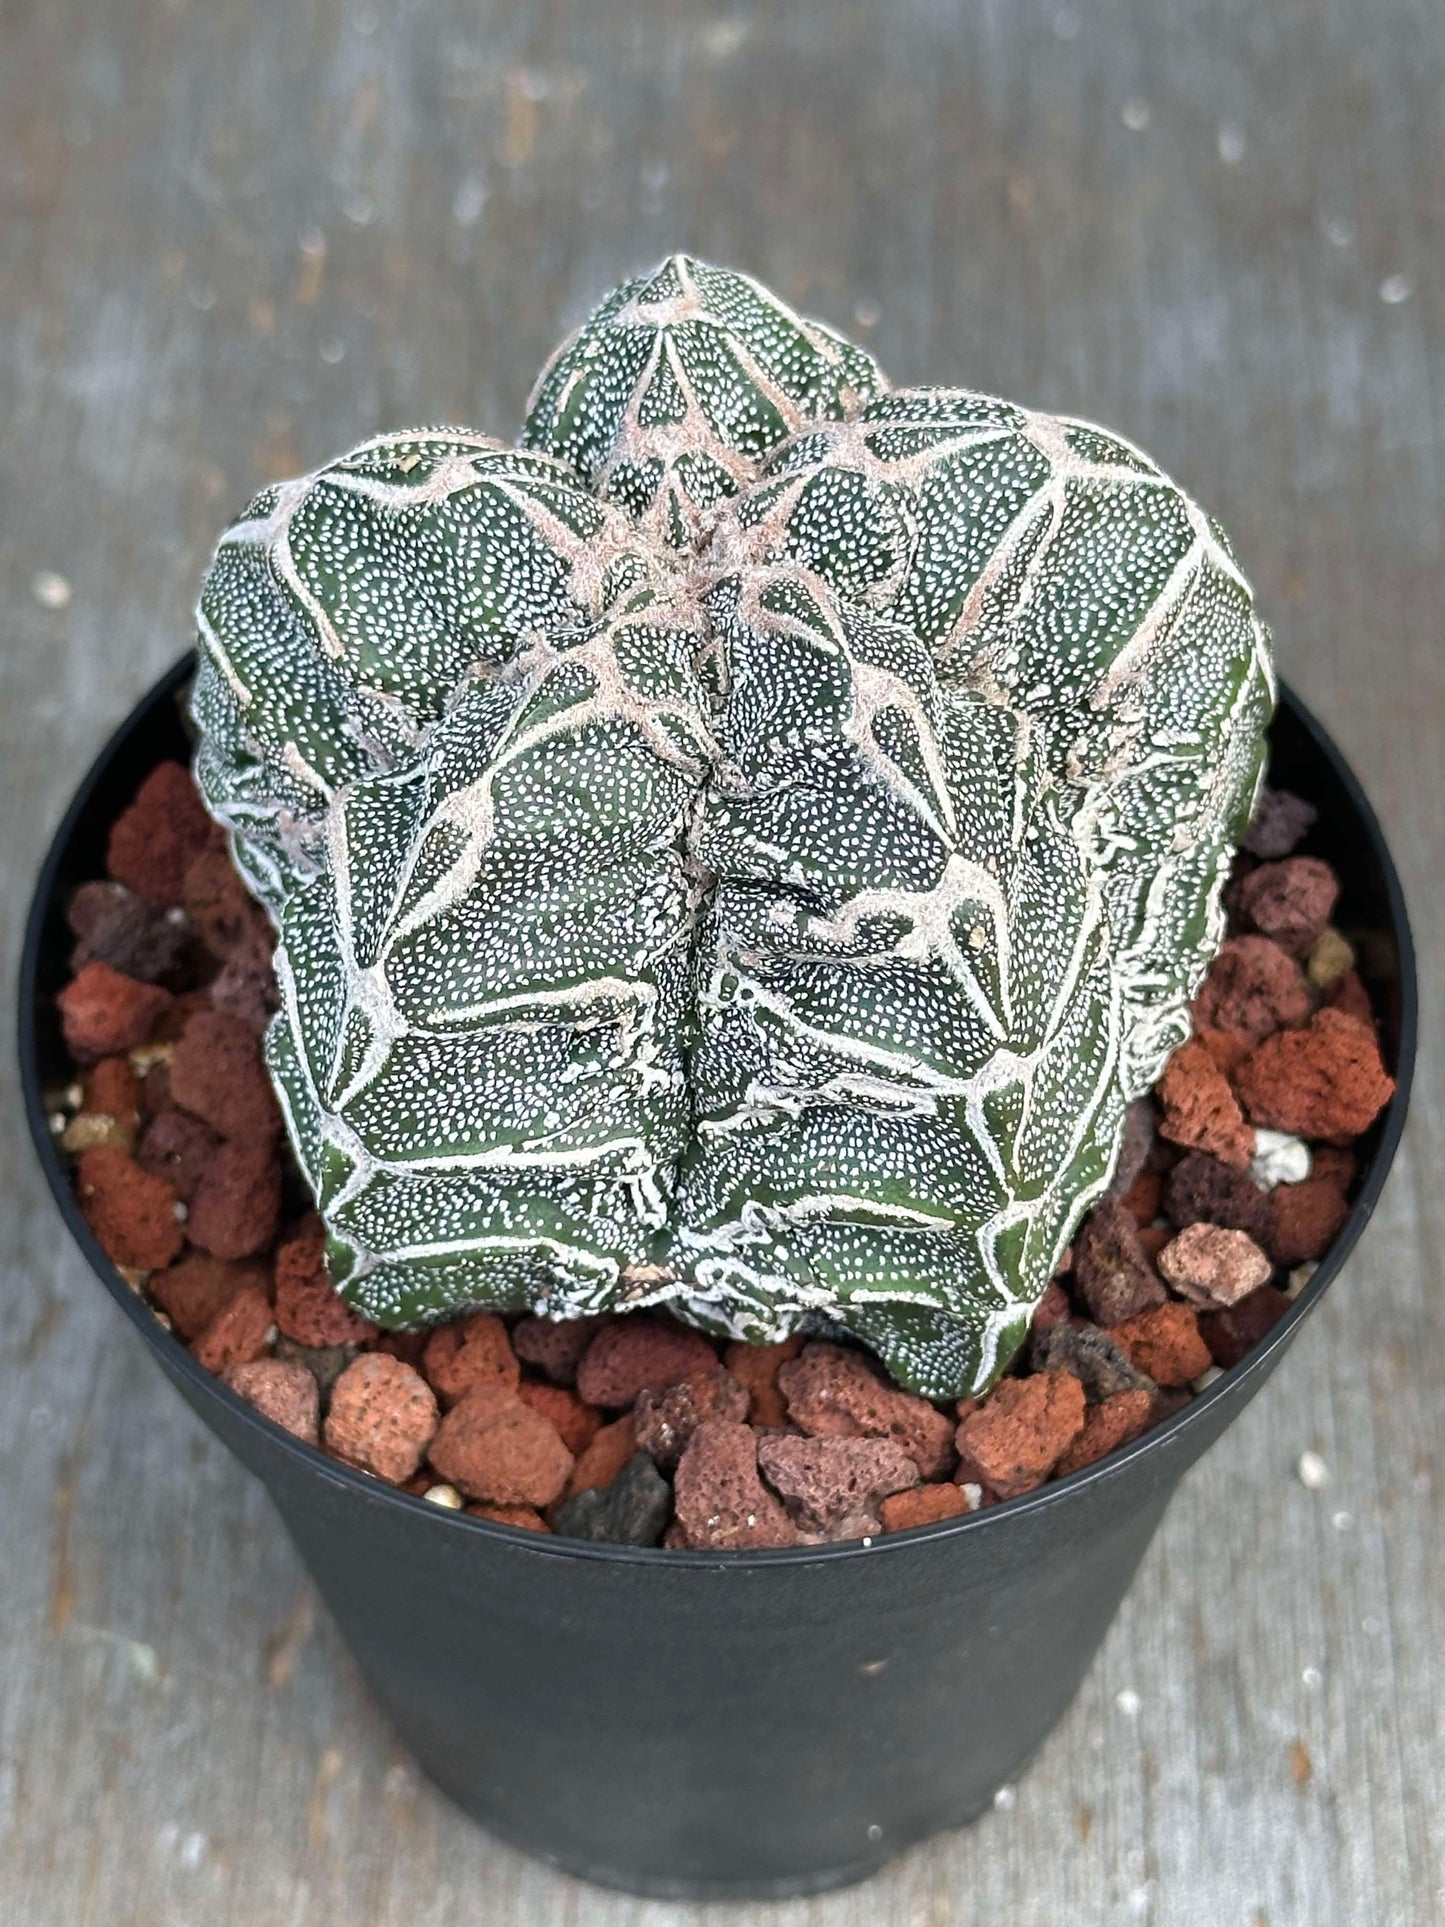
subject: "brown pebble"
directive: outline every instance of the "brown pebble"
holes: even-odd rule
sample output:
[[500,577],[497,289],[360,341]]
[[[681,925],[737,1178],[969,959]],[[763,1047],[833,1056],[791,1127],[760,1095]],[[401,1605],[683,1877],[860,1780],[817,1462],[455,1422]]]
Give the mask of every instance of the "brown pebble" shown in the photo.
[[641,1391],[660,1389],[700,1372],[711,1370],[718,1363],[714,1348],[701,1333],[662,1318],[636,1314],[607,1320],[592,1338],[578,1368],[576,1382],[578,1393],[587,1403],[610,1408],[631,1406]]
[[178,1109],[168,1109],[153,1117],[141,1136],[136,1158],[144,1169],[167,1179],[183,1202],[189,1203],[194,1196],[203,1175],[221,1141],[205,1123]]
[[1313,1174],[1300,1182],[1280,1184],[1270,1193],[1271,1217],[1266,1245],[1275,1263],[1288,1268],[1322,1256],[1340,1231],[1349,1213],[1349,1202],[1341,1184],[1328,1174]]
[[176,991],[195,981],[199,958],[195,939],[187,921],[114,882],[96,880],[79,885],[67,908],[67,921],[79,940],[71,959],[72,974],[96,958],[128,977]]
[[184,1236],[176,1215],[177,1196],[169,1182],[143,1169],[128,1152],[114,1146],[98,1146],[83,1152],[78,1162],[76,1190],[83,1215],[107,1256],[117,1265],[149,1272],[168,1265],[181,1249]]
[[1326,993],[1326,1005],[1374,1029],[1374,1012],[1369,993],[1361,976],[1354,970],[1347,970]]
[[249,893],[224,848],[208,848],[198,853],[188,865],[183,882],[183,905],[201,942],[212,955],[224,962],[232,960],[250,969],[268,966],[277,940],[265,911]]
[[783,1500],[790,1517],[802,1531],[830,1537],[857,1537],[864,1531],[878,1529],[878,1510],[884,1498],[918,1484],[918,1469],[909,1453],[892,1439],[874,1437],[802,1436],[784,1434],[761,1437],[757,1446],[757,1462],[764,1477]]
[[1125,1109],[1118,1156],[1108,1190],[1111,1195],[1120,1196],[1127,1192],[1149,1162],[1157,1137],[1157,1115],[1152,1095],[1132,1101]]
[[217,836],[184,764],[170,759],[157,765],[141,784],[130,806],[112,824],[107,847],[106,867],[112,878],[158,903],[177,906],[182,902],[187,869],[196,856],[215,841]]
[[583,1454],[601,1429],[602,1415],[597,1409],[583,1402],[570,1388],[535,1379],[523,1379],[516,1386],[517,1395],[551,1424],[575,1458]]
[[673,1471],[695,1427],[709,1417],[743,1421],[749,1415],[749,1393],[728,1370],[719,1366],[659,1390],[646,1390],[639,1394],[633,1410],[637,1443],[663,1470]]
[[1196,1305],[1210,1307],[1233,1305],[1269,1279],[1272,1268],[1270,1258],[1246,1232],[1206,1223],[1196,1223],[1179,1232],[1159,1254],[1159,1271],[1173,1290]]
[[1119,1196],[1119,1201],[1140,1226],[1148,1226],[1159,1215],[1164,1183],[1163,1174],[1151,1168],[1146,1168],[1138,1173],[1132,1185]]
[[268,1140],[280,1130],[280,1116],[255,1034],[236,1018],[208,1008],[192,1014],[175,1048],[169,1069],[170,1092],[175,1102],[213,1127],[223,1138]]
[[259,1037],[264,1033],[279,1003],[279,995],[272,972],[246,969],[234,963],[226,963],[208,988],[212,1008],[234,1018]]
[[1199,1321],[1199,1330],[1213,1363],[1224,1369],[1232,1368],[1279,1320],[1289,1308],[1289,1300],[1283,1293],[1267,1283],[1232,1307],[1202,1314]]
[[1173,1142],[1212,1154],[1228,1165],[1244,1169],[1253,1154],[1254,1138],[1231,1087],[1203,1046],[1192,1039],[1174,1052],[1166,1065],[1157,1088],[1162,1109],[1160,1133]]
[[221,1374],[226,1384],[273,1422],[309,1444],[318,1444],[320,1418],[319,1395],[316,1379],[302,1366],[270,1358],[226,1367]]
[[1068,1321],[1072,1314],[1072,1306],[1067,1293],[1058,1278],[1050,1280],[1033,1312],[1030,1323],[1030,1333],[1036,1335],[1046,1332]]
[[1336,1010],[1325,1007],[1304,1030],[1280,1033],[1260,1044],[1237,1070],[1234,1086],[1254,1123],[1310,1139],[1347,1143],[1367,1130],[1394,1093],[1394,1081],[1385,1070],[1374,1029]]
[[1313,1007],[1308,984],[1298,961],[1270,939],[1259,934],[1229,937],[1214,960],[1192,1005],[1195,1025],[1239,1036],[1253,1045],[1280,1028],[1294,1027],[1307,1021]]
[[703,1421],[693,1433],[679,1463],[674,1488],[677,1521],[690,1547],[753,1549],[791,1545],[797,1538],[796,1530],[780,1500],[762,1484],[757,1465],[757,1436],[749,1425],[719,1418]]
[[783,1426],[787,1421],[786,1403],[776,1382],[780,1367],[799,1355],[804,1341],[801,1334],[794,1334],[780,1341],[754,1344],[740,1341],[729,1344],[723,1354],[723,1365],[749,1393],[748,1421],[757,1426]]
[[422,1353],[421,1370],[444,1407],[454,1404],[475,1385],[483,1382],[514,1391],[521,1371],[505,1325],[497,1314],[481,1310],[431,1331]]
[[266,1292],[259,1283],[241,1285],[191,1343],[192,1354],[205,1369],[220,1375],[227,1367],[257,1360],[265,1353],[274,1334],[273,1313]]
[[279,1332],[273,1347],[273,1356],[282,1362],[298,1365],[307,1370],[315,1380],[323,1403],[328,1402],[334,1386],[341,1374],[351,1363],[356,1355],[355,1347],[344,1345],[317,1347],[303,1345]]
[[1239,918],[1295,956],[1306,953],[1325,930],[1339,898],[1339,883],[1329,865],[1317,857],[1297,856],[1263,864],[1241,879],[1234,897]]
[[1199,1316],[1191,1306],[1175,1300],[1143,1313],[1113,1330],[1112,1335],[1138,1369],[1165,1389],[1190,1385],[1211,1363],[1210,1353],[1200,1333]]
[[574,1459],[553,1426],[537,1411],[499,1383],[477,1382],[444,1414],[427,1454],[436,1470],[468,1498],[495,1504],[523,1504],[544,1508],[564,1492]]
[[1054,1467],[1054,1476],[1061,1477],[1095,1462],[1141,1435],[1153,1421],[1155,1400],[1152,1392],[1136,1389],[1119,1392],[1088,1410],[1082,1428]]
[[1139,1224],[1122,1199],[1106,1196],[1098,1202],[1081,1226],[1074,1240],[1073,1277],[1076,1290],[1098,1324],[1107,1327],[1117,1324],[1165,1298],[1164,1289],[1143,1249]]
[[1276,859],[1290,855],[1316,821],[1316,807],[1294,793],[1265,785],[1261,788],[1252,819],[1241,840],[1241,848],[1260,859]]
[[879,1508],[880,1526],[885,1533],[896,1532],[966,1514],[976,1509],[969,1494],[952,1480],[919,1484],[884,1499]]
[[953,1425],[928,1401],[890,1385],[862,1354],[824,1341],[807,1342],[799,1356],[781,1367],[777,1377],[793,1422],[810,1435],[891,1437],[909,1452],[923,1477],[934,1477],[950,1471],[953,1459]]
[[1246,1172],[1238,1171],[1203,1153],[1187,1153],[1168,1174],[1164,1195],[1165,1212],[1176,1229],[1202,1222],[1244,1231],[1258,1243],[1266,1243],[1270,1216],[1269,1198]]
[[518,1358],[534,1367],[555,1383],[570,1386],[575,1384],[577,1368],[583,1355],[603,1320],[599,1317],[557,1320],[528,1315],[518,1320],[511,1332],[512,1346]]
[[266,1142],[224,1142],[217,1148],[192,1196],[185,1231],[190,1243],[221,1258],[237,1259],[254,1256],[268,1249],[274,1239],[280,1216],[282,1173],[274,1146]]
[[169,990],[128,977],[97,959],[85,964],[57,998],[66,1046],[80,1064],[124,1052],[147,1041],[174,1001]]
[[332,1286],[326,1268],[324,1235],[318,1218],[310,1217],[278,1246],[275,1259],[276,1299],[276,1322],[281,1332],[299,1345],[321,1349],[364,1343],[376,1335],[377,1327],[351,1308]]
[[472,1516],[483,1518],[529,1531],[550,1534],[551,1528],[533,1506],[472,1503],[465,1506],[464,1510]]
[[958,1425],[956,1442],[959,1460],[958,1481],[981,1483],[1001,1497],[1018,1496],[1041,1483],[1084,1424],[1086,1403],[1083,1385],[1068,1372],[1050,1371],[1023,1378],[1006,1378]]
[[152,1273],[147,1281],[147,1294],[166,1315],[182,1338],[189,1340],[197,1337],[243,1286],[259,1289],[269,1298],[269,1274],[265,1265],[255,1260],[232,1262],[198,1250],[185,1251],[173,1264]]
[[1079,1378],[1091,1403],[1103,1402],[1121,1392],[1135,1390],[1154,1391],[1154,1382],[1138,1369],[1111,1336],[1098,1326],[1080,1321],[1065,1323],[1030,1338],[1027,1357],[1033,1372],[1060,1370]]
[[638,1449],[634,1416],[629,1411],[616,1420],[599,1428],[589,1443],[578,1456],[569,1476],[566,1492],[569,1497],[581,1490],[608,1488]]
[[438,1411],[433,1393],[415,1369],[382,1353],[367,1353],[355,1359],[335,1382],[324,1428],[325,1444],[334,1454],[392,1484],[401,1485],[417,1472],[437,1429]]

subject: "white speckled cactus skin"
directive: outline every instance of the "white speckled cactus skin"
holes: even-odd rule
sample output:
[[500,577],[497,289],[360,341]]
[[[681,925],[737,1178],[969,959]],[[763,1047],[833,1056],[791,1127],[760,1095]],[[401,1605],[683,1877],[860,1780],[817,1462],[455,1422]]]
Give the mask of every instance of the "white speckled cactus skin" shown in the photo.
[[1220,889],[1255,791],[1274,694],[1268,638],[1221,532],[1138,452],[1099,430],[961,391],[891,390],[869,357],[739,276],[678,258],[610,296],[541,377],[518,453],[455,429],[391,436],[260,497],[223,539],[201,598],[198,777],[243,870],[278,920],[282,1004],[267,1049],[294,1142],[327,1224],[333,1276],[347,1299],[384,1324],[409,1326],[481,1304],[564,1316],[661,1302],[709,1329],[760,1340],[802,1329],[854,1333],[906,1384],[938,1398],[981,1390],[1007,1362],[1076,1222],[1110,1175],[1127,1102],[1154,1081],[1221,933]]

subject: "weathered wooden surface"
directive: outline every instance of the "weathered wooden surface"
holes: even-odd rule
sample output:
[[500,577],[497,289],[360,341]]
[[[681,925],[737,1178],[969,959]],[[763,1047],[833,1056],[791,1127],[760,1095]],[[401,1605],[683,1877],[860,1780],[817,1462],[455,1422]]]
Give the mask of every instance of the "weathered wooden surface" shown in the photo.
[[[869,341],[896,377],[960,381],[1105,419],[1145,443],[1222,516],[1277,623],[1283,666],[1358,763],[1397,843],[1427,960],[1442,957],[1445,411],[1445,14],[1416,0],[1134,0],[695,6],[169,0],[9,0],[0,16],[0,443],[6,1005],[28,880],[83,757],[187,637],[187,610],[213,532],[255,486],[397,421],[463,420],[509,433],[542,353],[598,290],[677,244],[737,262]],[[1445,1698],[1445,1540],[1441,1531],[1441,1070],[1428,1059],[1405,1154],[1362,1256],[1260,1401],[1185,1487],[1079,1704],[1006,1808],[849,1895],[772,1910],[644,1906],[552,1876],[486,1839],[416,1777],[370,1706],[260,1495],[164,1386],[63,1241],[8,1097],[0,1108],[5,1273],[0,1357],[0,1921],[20,1927],[236,1927],[777,1922],[778,1927],[1132,1921],[1175,1927],[1409,1927],[1445,1917],[1439,1709]],[[1331,1483],[1311,1492],[1293,1472],[1305,1447],[1325,1456]],[[31,585],[47,569],[70,583],[68,605],[46,608]]]

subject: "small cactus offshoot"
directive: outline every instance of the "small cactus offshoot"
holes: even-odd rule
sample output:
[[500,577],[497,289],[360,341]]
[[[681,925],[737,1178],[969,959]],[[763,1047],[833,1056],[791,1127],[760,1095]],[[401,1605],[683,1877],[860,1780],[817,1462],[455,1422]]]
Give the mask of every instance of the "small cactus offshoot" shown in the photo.
[[1127,1104],[1156,1078],[1221,934],[1220,891],[1256,790],[1274,692],[1268,636],[1222,531],[1139,451],[1101,429],[962,390],[892,387],[869,356],[742,276],[679,257],[611,294],[543,372],[516,450],[450,427],[380,436],[313,474],[266,489],[222,537],[199,601],[198,778],[243,873],[276,920],[282,1003],[266,1045],[295,1148],[326,1223],[335,1285],[373,1320],[411,1327],[481,1305],[561,1317],[661,1303],[702,1328],[758,1341],[801,1330],[854,1334],[907,1386],[939,1398],[980,1391],[1008,1362],[1079,1218],[1110,1178]]

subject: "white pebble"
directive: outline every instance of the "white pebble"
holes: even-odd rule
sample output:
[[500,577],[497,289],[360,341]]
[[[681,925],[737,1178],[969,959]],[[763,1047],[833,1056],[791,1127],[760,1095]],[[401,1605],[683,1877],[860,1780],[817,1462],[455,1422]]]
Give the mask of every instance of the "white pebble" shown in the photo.
[[1137,97],[1126,101],[1120,111],[1120,118],[1125,128],[1133,132],[1143,132],[1150,126],[1152,119],[1152,109],[1146,100]]
[[1138,1717],[1142,1702],[1139,1694],[1132,1689],[1123,1689],[1116,1695],[1115,1704],[1120,1713],[1131,1719]]
[[1398,305],[1408,300],[1413,293],[1413,283],[1409,277],[1402,273],[1395,273],[1385,278],[1379,285],[1379,299],[1387,305]]
[[1340,1509],[1333,1514],[1331,1522],[1333,1527],[1338,1531],[1347,1531],[1353,1524],[1353,1516],[1348,1510]]
[[427,1489],[424,1495],[425,1500],[444,1509],[461,1510],[463,1503],[461,1496],[457,1489],[449,1484],[439,1483]]
[[1312,1167],[1312,1156],[1308,1145],[1298,1137],[1277,1130],[1257,1128],[1255,1134],[1255,1152],[1250,1165],[1250,1175],[1261,1188],[1268,1190],[1279,1184],[1301,1182],[1309,1177]]
[[1222,1368],[1217,1365],[1211,1365],[1192,1382],[1192,1390],[1197,1395],[1203,1392],[1224,1375]]
[[68,606],[72,598],[72,588],[68,579],[59,573],[49,570],[40,570],[32,577],[31,592],[35,601],[48,610],[61,610]]
[[1015,1787],[1009,1784],[1004,1784],[997,1789],[993,1798],[994,1809],[1001,1811],[1011,1810],[1015,1806],[1017,1796]]
[[1321,1455],[1313,1450],[1308,1450],[1301,1454],[1297,1466],[1297,1474],[1302,1484],[1309,1490],[1320,1490],[1329,1482],[1329,1468]]
[[1307,1665],[1303,1670],[1301,1676],[1303,1684],[1311,1690],[1317,1690],[1322,1684],[1323,1677],[1320,1669],[1312,1665]]

